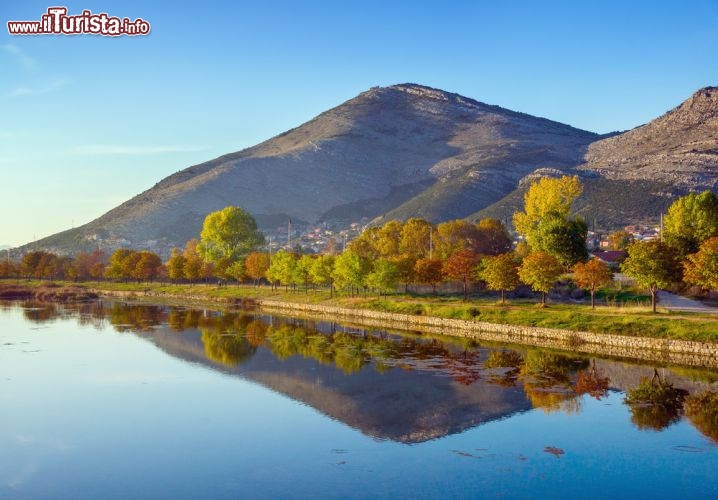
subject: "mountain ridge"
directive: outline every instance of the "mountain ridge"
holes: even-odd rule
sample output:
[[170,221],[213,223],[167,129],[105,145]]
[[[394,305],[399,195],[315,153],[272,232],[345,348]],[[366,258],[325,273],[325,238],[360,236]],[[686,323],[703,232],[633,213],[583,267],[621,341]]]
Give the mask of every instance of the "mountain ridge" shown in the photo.
[[[613,225],[660,210],[670,199],[685,192],[718,185],[718,90],[707,86],[657,119],[628,131],[601,135],[423,85],[407,83],[383,87],[374,87],[292,129],[252,146],[178,171],[86,225],[42,239],[34,245],[68,253],[102,244],[103,248],[126,245],[143,248],[179,246],[199,233],[205,214],[228,205],[240,205],[254,215],[261,227],[272,228],[285,219],[309,223],[344,223],[362,218],[378,223],[394,218],[422,217],[434,222],[456,218],[472,218],[498,207],[512,205],[501,201],[516,199],[526,179],[547,170],[579,176],[593,186],[586,194],[606,191],[599,201],[588,198],[585,211],[613,213],[606,220]],[[630,190],[632,210],[627,210],[609,193],[628,181],[648,190],[644,211],[641,191]],[[506,207],[492,211],[496,217],[507,218]]]

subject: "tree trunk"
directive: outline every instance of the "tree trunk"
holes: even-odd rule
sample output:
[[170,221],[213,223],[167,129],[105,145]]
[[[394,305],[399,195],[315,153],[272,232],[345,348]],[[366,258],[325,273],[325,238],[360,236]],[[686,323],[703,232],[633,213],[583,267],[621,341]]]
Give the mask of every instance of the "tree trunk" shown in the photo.
[[463,287],[464,301],[465,303],[468,299],[467,285],[467,281],[465,279],[463,282]]
[[546,305],[546,292],[542,291],[541,294],[541,305],[544,306]]
[[595,290],[593,289],[591,289],[591,305],[593,310],[595,310]]
[[505,292],[502,288],[501,293],[501,302],[503,306],[505,303]]
[[656,307],[656,303],[657,287],[651,287],[650,289],[652,304],[652,312],[655,313],[657,312]]

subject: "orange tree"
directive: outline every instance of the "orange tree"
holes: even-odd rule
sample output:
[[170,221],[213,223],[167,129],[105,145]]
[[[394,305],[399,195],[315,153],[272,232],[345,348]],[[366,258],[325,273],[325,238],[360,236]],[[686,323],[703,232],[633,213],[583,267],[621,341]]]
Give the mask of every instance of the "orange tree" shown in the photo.
[[476,268],[479,262],[479,256],[473,251],[466,249],[461,249],[452,253],[445,261],[443,267],[443,272],[446,278],[456,280],[462,282],[463,286],[463,299],[465,302],[468,298],[468,282],[475,280]]
[[601,288],[608,284],[612,281],[612,273],[604,261],[597,259],[593,259],[585,263],[578,262],[574,267],[574,278],[578,286],[590,290],[592,309],[595,309],[595,294],[596,290]]

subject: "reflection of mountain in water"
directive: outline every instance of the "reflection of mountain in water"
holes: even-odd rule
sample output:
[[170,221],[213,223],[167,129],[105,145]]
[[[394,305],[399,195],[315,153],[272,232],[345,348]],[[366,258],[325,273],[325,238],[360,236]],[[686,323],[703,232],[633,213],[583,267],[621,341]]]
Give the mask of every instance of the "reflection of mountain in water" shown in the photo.
[[[399,334],[350,328],[337,324],[257,315],[244,312],[215,312],[142,305],[101,302],[72,305],[24,304],[25,318],[39,323],[74,317],[79,323],[102,328],[109,322],[116,331],[137,334],[174,357],[247,379],[302,402],[335,419],[376,438],[413,443],[457,433],[474,426],[534,408],[549,412],[580,413],[583,395],[600,399],[610,390],[630,391],[651,375],[665,379],[668,372],[675,387],[696,394],[715,388],[718,376],[715,372],[673,367],[659,374],[651,365],[596,359],[540,349],[478,346],[462,339],[437,339],[405,333]],[[696,411],[707,405],[696,403],[688,416],[705,435],[718,437],[718,394],[710,413]],[[660,408],[631,408],[637,427],[661,429],[680,418],[681,407],[670,420],[660,419]]]
[[479,379],[468,385],[442,372],[436,366],[445,360],[433,356],[424,360],[415,360],[413,368],[409,364],[386,371],[372,362],[350,374],[333,364],[323,364],[318,360],[293,354],[282,361],[269,347],[259,347],[251,358],[235,366],[229,366],[207,358],[201,340],[207,336],[194,330],[175,332],[164,329],[158,329],[151,333],[142,335],[173,356],[211,366],[216,369],[248,379],[309,405],[329,416],[376,438],[407,442],[418,442],[459,432],[482,423],[530,409],[531,405],[520,387],[504,388],[485,380]]

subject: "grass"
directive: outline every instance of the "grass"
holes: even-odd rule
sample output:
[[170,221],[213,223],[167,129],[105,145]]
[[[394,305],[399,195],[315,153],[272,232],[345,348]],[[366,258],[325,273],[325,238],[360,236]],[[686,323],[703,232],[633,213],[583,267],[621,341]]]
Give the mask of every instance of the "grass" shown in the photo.
[[[712,342],[718,342],[718,316],[694,313],[675,313],[661,310],[656,314],[651,313],[649,306],[600,305],[593,311],[589,305],[579,304],[551,303],[545,308],[538,307],[534,299],[515,299],[505,305],[497,304],[495,295],[475,297],[466,303],[456,296],[415,296],[400,294],[381,297],[371,294],[351,297],[344,294],[330,298],[329,293],[323,290],[298,290],[293,292],[282,287],[273,291],[268,287],[255,287],[247,285],[217,286],[213,284],[187,284],[88,282],[82,285],[88,288],[112,292],[137,293],[138,297],[151,293],[151,300],[166,301],[212,302],[221,304],[234,303],[237,299],[260,298],[302,303],[329,305],[348,308],[360,308],[388,312],[489,322],[493,323],[555,328],[603,333]],[[39,286],[40,282],[14,281],[9,283]],[[632,292],[624,292],[633,298]]]

